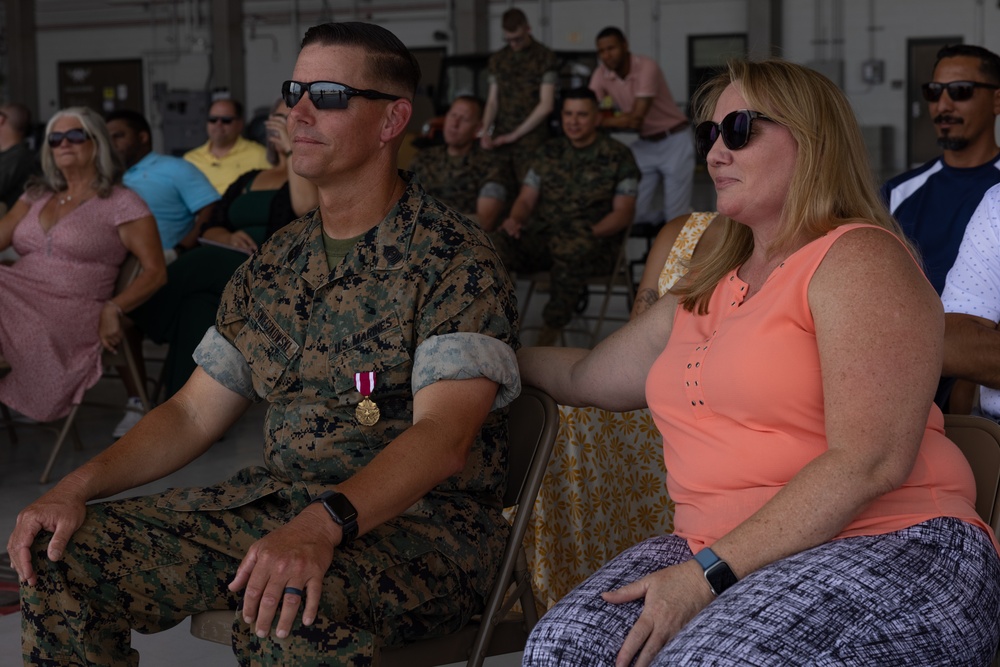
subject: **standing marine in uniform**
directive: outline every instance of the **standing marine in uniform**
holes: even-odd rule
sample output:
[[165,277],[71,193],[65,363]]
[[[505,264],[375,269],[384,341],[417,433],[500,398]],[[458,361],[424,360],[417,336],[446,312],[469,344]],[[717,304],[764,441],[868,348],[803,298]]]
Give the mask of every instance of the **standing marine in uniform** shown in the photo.
[[[481,229],[430,197],[395,170],[396,155],[412,111],[411,100],[419,78],[417,62],[395,36],[374,24],[343,23],[315,26],[307,32],[291,79],[283,85],[296,172],[317,184],[321,206],[278,232],[232,277],[213,327],[195,353],[199,367],[179,393],[144,417],[124,438],[71,474],[20,514],[7,548],[22,581],[23,655],[26,663],[136,665],[139,655],[129,647],[131,630],[159,632],[204,609],[233,609],[233,649],[242,665],[368,665],[375,647],[456,631],[483,607],[508,530],[500,508],[507,456],[505,406],[520,390],[514,353],[516,316],[511,284]],[[159,479],[199,457],[258,399],[268,402],[262,466],[248,467],[220,485],[95,504],[84,503]]]
[[551,50],[533,39],[527,18],[521,10],[513,8],[506,11],[502,17],[503,40],[508,44],[490,57],[488,64],[489,87],[483,122],[485,130],[481,139],[482,148],[493,151],[497,167],[510,173],[511,181],[520,183],[527,171],[527,165],[536,150],[549,138],[548,117],[554,108],[556,85],[558,81],[557,58]]

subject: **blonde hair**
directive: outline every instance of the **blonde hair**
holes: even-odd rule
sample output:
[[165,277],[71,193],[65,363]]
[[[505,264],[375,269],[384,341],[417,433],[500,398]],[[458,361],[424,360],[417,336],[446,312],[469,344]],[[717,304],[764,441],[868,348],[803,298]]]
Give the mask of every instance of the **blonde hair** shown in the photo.
[[[730,84],[736,87],[752,110],[759,111],[788,130],[798,145],[794,171],[781,214],[782,230],[768,252],[773,253],[788,249],[797,239],[813,240],[844,224],[863,221],[889,230],[910,246],[896,221],[890,215],[879,195],[866,148],[856,119],[847,99],[832,81],[815,71],[787,61],[773,59],[759,62],[731,61],[726,70],[698,89],[693,102],[698,122],[712,118],[720,95]],[[726,274],[746,261],[755,247],[750,228],[721,215],[722,240],[712,251],[692,265],[691,279],[672,291],[681,296],[684,309],[704,314],[716,285]]]
[[35,195],[48,191],[59,192],[67,188],[66,179],[55,164],[53,157],[53,150],[48,143],[48,138],[56,121],[64,117],[72,117],[79,121],[82,128],[94,143],[94,155],[95,175],[92,186],[100,198],[110,197],[113,187],[121,181],[124,167],[119,157],[112,148],[110,136],[103,118],[93,110],[85,107],[69,107],[56,113],[46,125],[45,139],[42,143],[41,152],[42,177],[33,181],[29,188]]

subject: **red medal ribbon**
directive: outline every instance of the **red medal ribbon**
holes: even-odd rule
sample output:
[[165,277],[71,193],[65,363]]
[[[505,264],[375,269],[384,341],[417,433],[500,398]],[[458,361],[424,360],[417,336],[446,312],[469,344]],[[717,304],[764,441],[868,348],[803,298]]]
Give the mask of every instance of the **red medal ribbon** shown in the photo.
[[357,372],[355,375],[355,379],[356,387],[363,397],[368,397],[372,392],[374,388],[376,375],[374,371],[370,371],[368,372]]

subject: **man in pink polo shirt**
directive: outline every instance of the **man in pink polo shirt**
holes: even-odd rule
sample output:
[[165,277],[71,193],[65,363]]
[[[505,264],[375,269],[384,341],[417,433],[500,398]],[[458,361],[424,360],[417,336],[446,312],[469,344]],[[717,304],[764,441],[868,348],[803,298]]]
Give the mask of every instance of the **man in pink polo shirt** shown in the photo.
[[[598,33],[596,42],[600,64],[591,77],[589,86],[602,101],[610,97],[619,114],[601,121],[603,127],[637,131],[639,137],[629,146],[642,173],[636,205],[638,223],[666,221],[689,212],[693,181],[694,155],[693,135],[687,118],[674,101],[664,76],[658,64],[648,57],[631,54],[624,34],[617,27],[607,27]],[[663,195],[662,208],[654,199],[658,185],[662,185]]]

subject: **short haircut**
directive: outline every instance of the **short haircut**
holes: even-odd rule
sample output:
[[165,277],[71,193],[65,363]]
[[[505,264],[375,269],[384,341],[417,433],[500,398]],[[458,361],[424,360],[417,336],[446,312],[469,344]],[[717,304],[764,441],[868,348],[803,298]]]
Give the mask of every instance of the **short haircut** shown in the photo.
[[938,51],[934,69],[944,58],[961,57],[972,57],[980,60],[980,71],[989,83],[1000,85],[1000,56],[980,46],[975,45],[957,44],[943,47]]
[[30,124],[30,111],[27,106],[20,103],[10,103],[0,106],[0,110],[4,112],[13,130],[18,134],[23,135],[27,134]]
[[225,97],[222,97],[212,100],[209,106],[209,111],[213,105],[220,102],[224,102],[229,103],[233,107],[234,115],[237,119],[242,120],[244,119],[244,106],[240,101],[233,98]]
[[593,90],[588,87],[578,87],[566,91],[563,95],[563,102],[572,99],[584,99],[592,101],[595,107],[600,106],[596,95]]
[[121,121],[133,131],[137,133],[145,132],[151,139],[152,135],[151,128],[147,120],[141,113],[128,109],[119,109],[110,112],[105,115],[105,122],[108,123],[112,121]]
[[511,8],[504,12],[501,22],[502,30],[506,32],[513,32],[522,28],[530,27],[526,16],[522,10],[515,8]]
[[328,46],[349,46],[361,48],[365,51],[370,75],[380,82],[388,83],[392,87],[404,90],[412,98],[416,91],[421,76],[419,64],[413,55],[393,33],[378,25],[361,22],[342,22],[321,24],[308,29],[301,43],[302,48],[312,44]]
[[619,28],[612,26],[608,26],[601,30],[596,36],[595,41],[597,41],[609,37],[616,37],[623,43],[627,41],[627,40],[624,34]]
[[455,97],[452,102],[453,106],[456,102],[463,101],[471,104],[476,108],[478,116],[482,117],[484,110],[484,103],[482,99],[476,96],[468,94],[463,94]]

